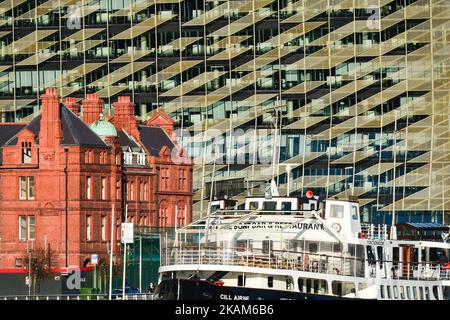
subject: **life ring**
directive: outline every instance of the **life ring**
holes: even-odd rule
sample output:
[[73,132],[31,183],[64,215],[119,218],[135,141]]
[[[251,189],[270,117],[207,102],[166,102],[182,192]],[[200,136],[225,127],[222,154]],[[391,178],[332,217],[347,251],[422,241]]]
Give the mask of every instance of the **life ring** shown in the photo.
[[360,232],[360,237],[361,239],[365,239],[367,236],[367,234],[363,232],[361,234]]

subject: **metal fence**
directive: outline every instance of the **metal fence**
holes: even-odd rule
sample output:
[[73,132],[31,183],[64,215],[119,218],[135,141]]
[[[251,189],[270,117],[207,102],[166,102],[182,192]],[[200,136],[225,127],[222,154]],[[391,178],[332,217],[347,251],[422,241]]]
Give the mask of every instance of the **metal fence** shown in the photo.
[[[16,295],[0,296],[0,300],[32,300],[36,301],[57,300],[109,300],[109,296],[104,294],[86,294],[74,295],[69,294],[65,295]],[[121,294],[113,294],[111,298],[113,300],[153,300],[153,294],[126,294],[123,298]]]

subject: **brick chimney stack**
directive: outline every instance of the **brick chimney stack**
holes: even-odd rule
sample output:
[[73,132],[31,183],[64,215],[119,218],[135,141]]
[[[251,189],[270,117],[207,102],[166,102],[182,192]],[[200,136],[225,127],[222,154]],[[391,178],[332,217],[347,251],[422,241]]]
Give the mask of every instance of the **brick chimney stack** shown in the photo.
[[103,111],[103,100],[99,99],[99,98],[98,94],[93,93],[95,94],[87,94],[85,99],[82,101],[83,111],[83,121],[88,125],[98,120],[100,115]]
[[131,98],[128,96],[119,96],[117,102],[113,104],[114,108],[114,113],[113,122],[117,130],[124,130],[133,136],[137,138],[139,137],[139,133],[137,125],[138,125],[138,121],[134,114],[134,105],[131,101]]
[[157,126],[163,128],[170,137],[174,140],[175,140],[174,136],[174,128],[175,122],[168,114],[163,111],[158,111],[147,121],[147,125],[152,126]]
[[47,88],[45,92],[41,97],[42,105],[41,119],[39,137],[39,142],[40,148],[44,150],[47,148],[52,149],[57,147],[60,143],[62,137],[61,126],[61,117],[60,98],[55,88]]
[[72,97],[66,97],[64,101],[64,105],[69,109],[75,114],[78,116],[80,111],[80,106],[77,102],[76,104],[76,99]]

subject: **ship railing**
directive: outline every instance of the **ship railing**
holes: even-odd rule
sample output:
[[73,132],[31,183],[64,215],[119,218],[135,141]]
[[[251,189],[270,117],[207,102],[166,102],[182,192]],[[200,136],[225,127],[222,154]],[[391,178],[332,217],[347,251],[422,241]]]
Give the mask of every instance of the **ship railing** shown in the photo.
[[210,214],[210,218],[211,217],[240,216],[245,216],[250,214],[259,215],[284,215],[305,216],[312,216],[315,211],[311,210],[261,210],[255,209],[249,210],[227,209],[219,209]]
[[401,280],[450,280],[450,269],[443,265],[435,261],[410,262],[377,260],[377,261],[368,261],[368,276],[371,277],[387,278]]
[[361,223],[361,233],[367,235],[365,236],[369,239],[378,240],[389,240],[389,236],[390,228],[388,225],[384,224],[373,224]]
[[275,251],[267,253],[260,251],[253,251],[226,249],[203,249],[172,248],[170,256],[161,260],[166,263],[162,265],[185,264],[198,264],[223,265],[264,268],[291,270],[348,276],[364,277],[364,259],[349,256],[347,257],[338,255],[303,252]]

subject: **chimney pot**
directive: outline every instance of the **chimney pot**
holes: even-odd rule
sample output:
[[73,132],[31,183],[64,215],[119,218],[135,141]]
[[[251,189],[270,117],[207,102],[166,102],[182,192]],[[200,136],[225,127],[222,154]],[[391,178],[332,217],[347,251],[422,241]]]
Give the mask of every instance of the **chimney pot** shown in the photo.
[[41,127],[39,135],[39,143],[41,147],[46,148],[53,148],[59,145],[62,136],[61,129],[60,98],[57,92],[56,88],[47,88],[44,93],[41,97],[42,104],[41,121]]
[[99,98],[98,94],[94,93],[92,94],[87,94],[85,99],[84,99],[82,103],[83,107],[83,119],[85,123],[90,124],[98,120],[99,118],[99,113],[100,115],[103,111],[103,100],[99,99]]
[[46,88],[45,93],[47,95],[57,95],[57,93],[56,88]]
[[74,114],[78,115],[80,111],[80,105],[75,101],[77,100],[73,97],[66,97],[64,100],[64,105],[71,110]]

